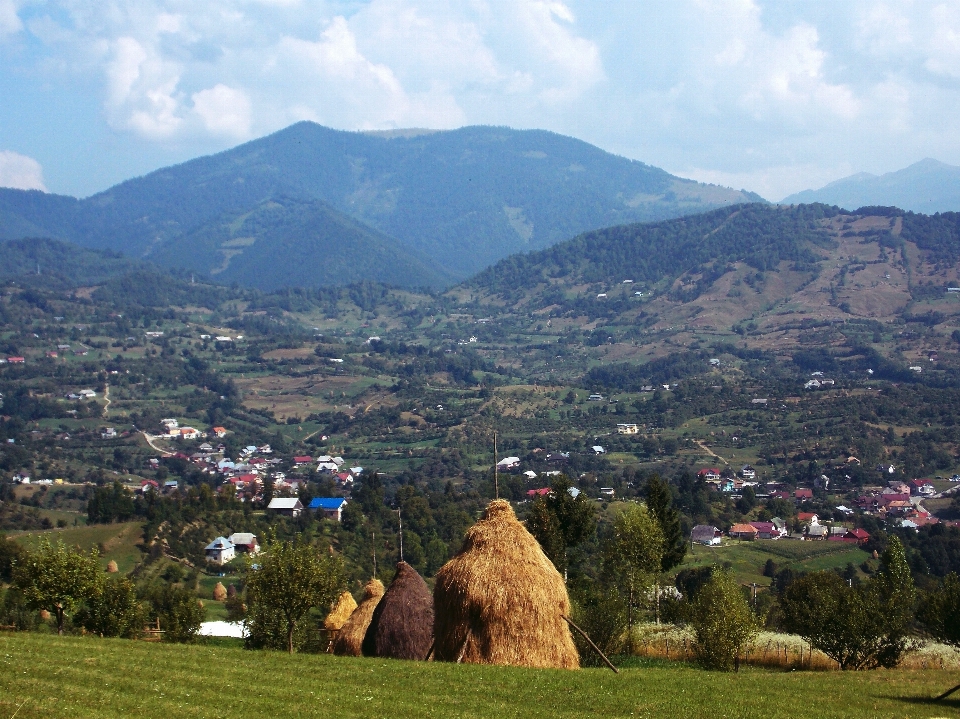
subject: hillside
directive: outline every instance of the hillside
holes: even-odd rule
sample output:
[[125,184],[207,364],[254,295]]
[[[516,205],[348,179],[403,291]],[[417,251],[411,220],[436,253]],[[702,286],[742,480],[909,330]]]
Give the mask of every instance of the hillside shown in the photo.
[[450,284],[451,277],[396,240],[342,214],[323,202],[276,198],[262,203],[249,211],[227,214],[161,246],[150,257],[159,266],[193,269],[219,283],[235,283],[268,291],[288,287],[305,287],[355,283],[371,278],[398,287],[439,287]]
[[[956,711],[956,699],[924,707],[930,697],[956,681],[955,673],[942,669],[842,672],[748,670],[737,674],[708,672],[669,662],[650,662],[643,668],[623,668],[618,676],[605,669],[561,671],[446,663],[419,662],[246,651],[230,647],[168,645],[112,639],[53,637],[27,633],[5,633],[0,640],[8,667],[19,669],[0,672],[0,710],[23,719],[46,717],[220,717],[240,714],[279,717],[420,717],[434,715],[472,719],[482,717],[684,716],[692,719],[759,716],[780,719],[796,716],[796,707],[816,705],[818,716],[827,719],[886,716],[947,716]],[[216,683],[207,677],[211,665],[219,666]],[[265,676],[299,677],[288,681],[264,681]]]
[[74,287],[80,285],[93,284],[146,267],[146,263],[127,258],[116,252],[83,248],[72,243],[42,238],[30,237],[16,240],[0,241],[0,279],[8,279],[16,277],[29,277],[30,283],[57,284]]
[[133,179],[84,200],[13,190],[0,190],[0,237],[49,236],[96,248],[118,250],[132,257],[148,257],[166,244],[225,216],[240,216],[270,199],[322,200],[338,210],[398,240],[418,257],[428,257],[439,271],[461,279],[512,253],[545,247],[583,231],[628,222],[662,219],[760,198],[750,194],[681,179],[653,167],[610,154],[581,141],[542,131],[522,131],[492,127],[471,127],[445,132],[367,134],[337,131],[303,121],[274,134],[213,156],[204,157]]
[[960,168],[927,158],[903,169],[878,176],[867,173],[859,173],[836,181],[816,190],[810,189],[788,196],[782,200],[782,204],[823,203],[851,209],[867,206],[896,206],[913,212],[931,214],[939,212],[960,211]]

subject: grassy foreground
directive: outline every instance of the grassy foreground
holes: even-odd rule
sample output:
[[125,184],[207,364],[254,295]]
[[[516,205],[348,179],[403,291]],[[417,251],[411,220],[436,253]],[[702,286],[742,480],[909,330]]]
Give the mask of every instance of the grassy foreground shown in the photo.
[[819,717],[960,717],[960,699],[932,705],[924,700],[960,680],[955,672],[903,670],[860,673],[822,672],[782,673],[752,670],[736,675],[706,672],[683,666],[624,669],[619,676],[598,668],[571,672],[314,656],[248,652],[241,649],[210,646],[180,646],[23,633],[0,633],[0,717],[132,717],[360,717],[682,717],[791,719],[804,714]]

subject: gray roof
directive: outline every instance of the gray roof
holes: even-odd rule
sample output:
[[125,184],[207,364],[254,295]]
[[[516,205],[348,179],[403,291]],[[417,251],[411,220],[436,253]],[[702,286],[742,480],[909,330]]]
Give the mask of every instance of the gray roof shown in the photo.
[[252,533],[233,533],[229,539],[234,545],[248,545],[256,541],[256,535]]
[[302,505],[299,500],[300,499],[293,497],[295,498],[276,498],[272,499],[268,506],[268,509],[302,509]]
[[215,540],[205,547],[205,551],[218,550],[223,550],[233,548],[233,543],[228,539],[221,536],[216,538]]

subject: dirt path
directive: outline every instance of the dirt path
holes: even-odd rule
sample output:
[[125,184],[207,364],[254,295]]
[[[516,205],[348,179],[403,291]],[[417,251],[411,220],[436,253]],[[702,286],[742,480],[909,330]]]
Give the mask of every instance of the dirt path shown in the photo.
[[695,440],[696,444],[711,456],[712,456],[718,459],[726,465],[728,463],[726,459],[716,453],[704,444],[702,440]]
[[152,441],[156,438],[143,431],[140,432],[144,437],[149,446],[156,451],[166,456],[171,456],[175,453],[163,449],[155,445]]
[[105,389],[104,394],[105,403],[102,415],[105,419],[107,417],[108,409],[111,403],[109,396],[110,389],[109,385],[105,385]]

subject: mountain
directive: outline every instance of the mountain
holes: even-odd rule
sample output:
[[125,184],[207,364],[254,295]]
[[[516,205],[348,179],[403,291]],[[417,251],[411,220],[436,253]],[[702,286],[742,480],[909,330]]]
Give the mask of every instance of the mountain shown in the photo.
[[0,280],[22,278],[32,284],[75,287],[100,283],[108,279],[148,268],[147,263],[127,258],[115,252],[84,248],[71,243],[43,238],[25,238],[16,240],[0,241]]
[[867,206],[893,206],[919,213],[933,214],[939,212],[960,211],[960,168],[927,158],[901,170],[878,176],[867,173],[860,173],[836,181],[816,190],[807,190],[791,195],[783,200],[782,204],[794,204],[820,202],[852,209]]
[[438,287],[451,283],[451,277],[396,240],[348,217],[321,201],[294,200],[282,197],[265,201],[251,210],[226,214],[160,246],[150,257],[157,265],[194,270],[220,283],[233,283],[268,291],[288,287],[307,287],[330,284],[325,278],[336,278],[340,284],[356,283],[371,278],[390,285],[405,287]]
[[[521,131],[498,127],[469,127],[451,131],[412,130],[383,133],[342,132],[303,121],[274,134],[219,153],[153,172],[82,200],[15,190],[0,190],[0,239],[42,234],[96,248],[118,250],[132,257],[149,257],[171,241],[194,233],[225,216],[240,216],[277,197],[322,202],[385,235],[395,238],[419,258],[428,257],[438,272],[462,279],[509,254],[543,248],[583,231],[628,222],[657,220],[760,199],[752,194],[674,177],[660,169],[610,154],[584,142],[545,131]],[[341,284],[339,277],[317,273],[318,283]]]

